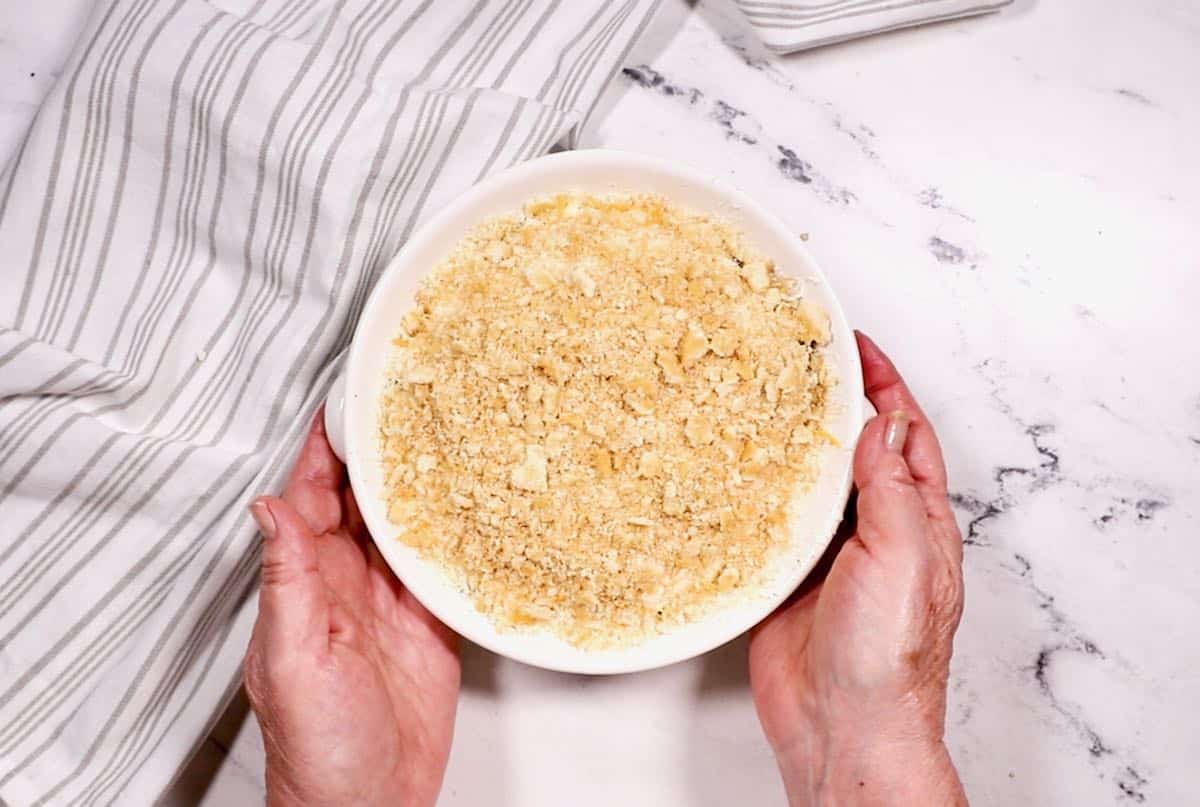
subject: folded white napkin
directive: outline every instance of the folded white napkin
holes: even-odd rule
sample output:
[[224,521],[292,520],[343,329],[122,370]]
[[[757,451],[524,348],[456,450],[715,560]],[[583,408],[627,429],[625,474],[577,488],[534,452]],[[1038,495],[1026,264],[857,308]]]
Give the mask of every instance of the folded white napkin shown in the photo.
[[925,23],[975,15],[995,10],[1009,4],[1013,0],[814,0],[810,2],[799,2],[795,0],[736,0],[737,4],[755,28],[765,45],[776,52],[793,52],[867,35]]

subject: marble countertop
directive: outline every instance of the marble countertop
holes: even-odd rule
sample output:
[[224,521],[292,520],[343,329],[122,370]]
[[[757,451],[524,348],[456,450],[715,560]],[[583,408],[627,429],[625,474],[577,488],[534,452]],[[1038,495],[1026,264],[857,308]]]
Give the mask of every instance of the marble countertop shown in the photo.
[[[1019,0],[999,14],[903,31],[784,58],[768,56],[728,2],[668,0],[648,34],[632,52],[579,144],[634,149],[689,161],[763,199],[803,233],[855,323],[891,351],[941,432],[966,542],[967,607],[955,648],[947,740],[975,804],[1181,804],[1195,799],[1191,770],[1200,748],[1192,717],[1200,710],[1200,485],[1200,355],[1191,326],[1200,298],[1200,252],[1190,242],[1200,207],[1200,6],[1176,0],[1097,5],[1086,0]],[[628,677],[592,679],[541,672],[468,648],[460,720],[441,804],[537,807],[561,804],[567,789],[575,805],[782,805],[784,795],[751,707],[742,641],[692,662]],[[44,0],[57,22],[0,14],[0,154],[8,154],[61,61],[82,0]],[[262,803],[262,740],[242,698],[237,698],[164,803],[229,806]]]

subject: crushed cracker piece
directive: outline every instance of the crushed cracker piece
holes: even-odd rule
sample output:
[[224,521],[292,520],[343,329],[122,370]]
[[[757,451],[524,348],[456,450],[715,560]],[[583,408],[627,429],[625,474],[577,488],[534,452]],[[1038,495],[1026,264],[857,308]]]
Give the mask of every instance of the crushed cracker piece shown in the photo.
[[745,262],[741,268],[742,274],[752,291],[757,292],[767,291],[770,285],[770,274],[769,267],[766,261],[761,259],[753,259]]
[[684,426],[684,433],[687,440],[693,447],[699,447],[712,443],[715,437],[713,426],[709,418],[701,414],[694,414],[687,419]]
[[640,455],[637,471],[637,476],[645,478],[652,478],[658,475],[662,470],[662,461],[660,455],[653,451],[647,450]]
[[538,492],[548,490],[547,477],[547,458],[543,449],[536,445],[528,445],[525,449],[525,457],[523,461],[512,469],[510,480],[513,486],[524,490]]
[[689,328],[680,339],[678,350],[680,364],[685,368],[690,367],[702,358],[709,350],[708,342],[702,331],[697,328]]
[[807,326],[813,340],[820,344],[825,344],[829,342],[831,336],[830,331],[830,323],[828,313],[811,301],[806,299],[799,302],[799,313],[802,320]]
[[659,350],[656,355],[656,361],[658,365],[662,370],[664,379],[667,383],[675,385],[680,385],[686,382],[687,377],[676,355],[672,352],[665,350]]

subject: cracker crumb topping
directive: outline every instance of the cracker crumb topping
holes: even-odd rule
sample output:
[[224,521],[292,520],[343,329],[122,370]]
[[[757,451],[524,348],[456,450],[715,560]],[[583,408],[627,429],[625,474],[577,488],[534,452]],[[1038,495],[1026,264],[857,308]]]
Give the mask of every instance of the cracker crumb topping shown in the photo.
[[583,647],[625,645],[701,617],[727,597],[752,590],[776,552],[789,543],[787,509],[816,473],[828,392],[833,384],[823,351],[830,338],[828,317],[729,225],[650,195],[567,193],[532,201],[515,214],[490,220],[473,230],[424,282],[396,337],[393,362],[381,404],[380,435],[389,515],[403,541],[441,564],[469,593],[478,608],[502,627],[539,626]]

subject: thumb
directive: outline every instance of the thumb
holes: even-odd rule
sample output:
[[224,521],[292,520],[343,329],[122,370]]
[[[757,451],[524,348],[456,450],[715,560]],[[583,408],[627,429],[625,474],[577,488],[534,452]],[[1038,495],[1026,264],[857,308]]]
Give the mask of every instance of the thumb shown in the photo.
[[859,492],[857,508],[858,535],[869,550],[924,544],[927,527],[926,509],[904,455],[909,419],[907,413],[899,412],[876,416],[865,426],[856,449],[854,464],[854,479]]
[[324,583],[319,572],[316,538],[308,524],[290,504],[277,497],[259,497],[250,505],[250,511],[264,537],[262,559],[258,625],[269,652],[283,652],[304,646],[316,647],[327,640],[329,623],[328,604]]

